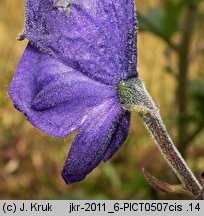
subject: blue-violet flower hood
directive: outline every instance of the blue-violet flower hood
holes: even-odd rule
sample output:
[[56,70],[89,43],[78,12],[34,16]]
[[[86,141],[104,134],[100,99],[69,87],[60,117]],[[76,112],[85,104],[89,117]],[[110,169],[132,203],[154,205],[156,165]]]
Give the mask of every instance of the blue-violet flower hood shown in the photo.
[[130,112],[123,109],[118,94],[118,86],[121,81],[133,77],[137,77],[137,24],[133,0],[25,0],[26,16],[25,30],[19,39],[27,38],[29,42],[21,59],[9,90],[10,96],[16,108],[25,114],[32,125],[44,132],[55,137],[63,137],[79,130],[72,144],[62,172],[63,177],[67,183],[83,180],[102,160],[107,162],[122,145],[127,137],[130,123]]

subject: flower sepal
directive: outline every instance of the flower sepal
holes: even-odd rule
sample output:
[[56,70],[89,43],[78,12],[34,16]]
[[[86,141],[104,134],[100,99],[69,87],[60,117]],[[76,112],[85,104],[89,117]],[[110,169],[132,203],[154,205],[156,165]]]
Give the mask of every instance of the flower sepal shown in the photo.
[[121,81],[118,88],[119,92],[119,97],[124,109],[126,109],[132,112],[135,112],[142,116],[146,115],[151,113],[151,115],[159,115],[159,109],[157,105],[153,99],[148,92],[142,79],[138,77],[133,77],[135,78],[129,78],[131,79]]

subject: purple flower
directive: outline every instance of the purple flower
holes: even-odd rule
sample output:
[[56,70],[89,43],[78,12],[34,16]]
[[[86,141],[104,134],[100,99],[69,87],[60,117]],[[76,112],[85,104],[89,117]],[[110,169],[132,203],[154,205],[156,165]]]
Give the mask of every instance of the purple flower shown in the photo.
[[106,161],[111,158],[124,142],[128,134],[130,119],[130,113],[123,109],[118,94],[118,84],[123,80],[137,76],[136,19],[133,0],[26,0],[26,21],[25,30],[21,37],[22,39],[27,38],[29,42],[20,62],[9,90],[10,96],[16,108],[25,114],[32,125],[44,132],[56,137],[64,137],[75,131],[79,130],[71,146],[70,151],[61,174],[66,182],[70,183],[84,179],[102,160]]

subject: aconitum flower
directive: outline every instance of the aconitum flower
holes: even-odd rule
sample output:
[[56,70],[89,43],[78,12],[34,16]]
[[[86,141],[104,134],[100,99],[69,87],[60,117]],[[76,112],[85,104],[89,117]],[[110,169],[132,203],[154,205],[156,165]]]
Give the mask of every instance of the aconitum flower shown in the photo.
[[163,191],[173,192],[184,191],[198,199],[204,199],[203,187],[195,177],[174,145],[161,119],[159,110],[147,91],[143,81],[138,77],[137,68],[137,22],[134,7],[134,0],[25,0],[26,6],[26,20],[25,29],[19,39],[27,38],[29,42],[20,62],[9,90],[10,95],[16,108],[24,113],[28,119],[35,127],[48,134],[57,137],[65,137],[78,129],[78,133],[72,144],[62,172],[63,177],[67,184],[84,179],[101,161],[107,161],[117,152],[127,137],[130,123],[130,111],[138,112],[158,146],[160,151],[182,183],[183,188],[173,187],[153,177],[144,171],[145,176],[150,185]]
[[9,90],[10,96],[16,108],[25,114],[30,123],[47,134],[57,137],[63,137],[79,130],[72,144],[62,172],[63,177],[67,183],[83,180],[101,161],[107,161],[117,152],[127,137],[130,123],[130,112],[122,108],[117,87],[121,81],[137,76],[137,50],[136,35],[137,23],[134,8],[134,0],[25,0],[26,7],[26,22],[25,29],[20,39],[28,38],[29,42],[20,62]]

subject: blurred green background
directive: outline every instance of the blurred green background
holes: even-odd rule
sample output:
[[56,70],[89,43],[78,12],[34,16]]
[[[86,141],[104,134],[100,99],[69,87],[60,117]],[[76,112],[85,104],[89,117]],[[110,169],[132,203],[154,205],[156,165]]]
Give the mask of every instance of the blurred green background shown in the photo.
[[[75,134],[64,139],[53,138],[42,133],[29,124],[23,114],[14,109],[7,92],[14,73],[26,45],[27,41],[20,42],[16,41],[16,36],[22,32],[24,24],[24,0],[0,0],[0,199],[187,199],[184,195],[167,194],[156,191],[147,184],[142,174],[141,168],[145,167],[149,172],[158,178],[173,184],[178,184],[178,180],[159,153],[157,148],[151,139],[140,119],[133,114],[129,136],[126,142],[117,154],[107,163],[101,163],[84,181],[70,185],[66,185],[60,175],[71,142]],[[144,79],[149,90],[159,105],[163,119],[173,139],[197,177],[204,171],[204,135],[203,131],[204,123],[204,1],[200,0],[136,0],[139,20],[138,48],[139,52],[139,68],[140,76]]]

